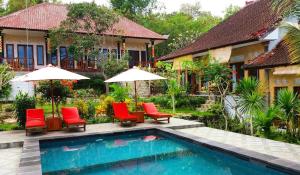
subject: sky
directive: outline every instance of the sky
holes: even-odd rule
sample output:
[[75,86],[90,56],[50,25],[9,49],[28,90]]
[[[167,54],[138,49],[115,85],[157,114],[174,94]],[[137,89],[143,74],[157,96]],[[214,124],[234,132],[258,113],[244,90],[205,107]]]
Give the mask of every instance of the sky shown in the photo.
[[[177,11],[179,10],[182,4],[189,3],[193,4],[197,2],[200,2],[201,6],[204,11],[210,11],[213,15],[220,16],[222,17],[224,14],[224,10],[230,5],[236,5],[241,7],[245,6],[245,1],[248,1],[246,0],[158,0],[159,4],[164,6],[166,8],[163,10],[169,13],[172,12]],[[93,0],[60,0],[64,3],[77,2],[92,2]],[[109,0],[94,0],[98,5],[99,4],[109,6]]]

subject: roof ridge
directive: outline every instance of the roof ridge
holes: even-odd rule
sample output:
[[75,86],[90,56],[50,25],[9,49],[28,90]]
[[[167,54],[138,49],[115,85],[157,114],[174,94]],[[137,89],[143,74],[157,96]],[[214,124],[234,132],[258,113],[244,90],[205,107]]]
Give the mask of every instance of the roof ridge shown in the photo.
[[[203,44],[203,42],[207,42],[205,38],[212,39],[212,35],[218,35],[220,34],[220,30],[224,29],[224,26],[232,26],[232,23],[234,23],[241,19],[239,19],[239,16],[247,16],[246,12],[257,10],[259,7],[264,8],[270,6],[271,1],[269,0],[258,0],[253,3],[246,6],[245,6],[235,14],[220,22],[220,23],[213,27],[198,38],[192,43],[191,43],[186,46],[176,50],[168,54],[161,57],[159,58],[162,60],[172,59],[172,58],[200,52],[203,52],[210,49],[215,48],[219,48],[228,45],[238,43],[241,41],[226,39],[226,37],[223,37],[223,42],[216,43],[212,44]],[[242,37],[243,41],[246,41],[246,39],[251,40],[258,39],[262,36],[252,36],[250,32],[255,32],[248,30],[249,33],[245,33]],[[268,26],[266,32],[267,32],[279,21],[281,20],[277,19],[276,21],[271,21],[269,22],[273,24],[267,24]],[[268,14],[269,16],[273,16],[275,14]],[[238,21],[242,24],[243,24],[243,21]],[[264,18],[269,20],[271,18]],[[206,45],[202,47],[200,45]],[[252,12],[255,13],[257,12]],[[271,17],[274,18],[276,17]],[[263,27],[265,26],[260,26]]]
[[155,33],[161,36],[162,38],[163,36],[163,35],[158,33],[154,31],[149,29],[135,21],[132,20],[124,16],[120,15],[120,18],[124,18],[124,19],[134,23],[140,27],[144,29],[149,31],[150,32]]
[[0,20],[3,19],[11,17],[27,11],[28,10],[30,10],[41,6],[48,5],[56,5],[65,6],[66,4],[51,3],[49,2],[45,2],[37,4],[36,4],[20,10],[13,12],[4,16],[2,16],[1,15]]

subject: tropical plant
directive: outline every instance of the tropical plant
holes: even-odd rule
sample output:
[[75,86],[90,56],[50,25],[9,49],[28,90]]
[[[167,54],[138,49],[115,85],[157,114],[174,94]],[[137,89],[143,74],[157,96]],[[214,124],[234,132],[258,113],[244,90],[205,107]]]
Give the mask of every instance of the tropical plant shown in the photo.
[[281,111],[279,107],[277,106],[272,106],[265,111],[258,111],[253,119],[254,119],[254,125],[258,130],[262,130],[265,134],[266,135],[270,134],[271,130],[272,123],[275,118],[280,118],[281,114]]
[[168,88],[167,93],[171,98],[173,114],[174,113],[176,112],[176,101],[175,97],[184,91],[184,88],[178,83],[176,79],[171,79],[167,81]]
[[109,96],[101,95],[100,98],[100,102],[98,106],[96,108],[96,114],[98,115],[102,115],[106,114],[106,116],[112,116],[113,114],[112,103],[115,101],[113,97]]
[[16,112],[18,125],[23,128],[25,127],[26,117],[26,110],[29,109],[34,109],[35,107],[35,98],[30,96],[26,93],[21,93],[17,94],[16,99],[14,102],[14,104]]
[[110,96],[113,97],[116,102],[123,102],[127,99],[129,98],[129,89],[130,91],[129,87],[124,87],[120,85],[116,84],[112,84],[111,86],[110,84],[110,88],[112,88],[112,92],[110,92]]
[[52,98],[51,99],[52,95],[51,91],[53,90],[53,95],[56,112],[58,116],[60,116],[59,107],[59,105],[66,102],[67,97],[69,97],[71,96],[71,92],[69,88],[69,87],[62,85],[60,81],[53,81],[53,85],[52,88],[54,89],[51,89],[51,85],[50,85],[49,81],[43,81],[41,82],[40,82],[36,91],[36,92],[41,94],[41,98],[42,98],[46,101],[51,102]]
[[236,91],[239,96],[238,101],[238,103],[240,107],[240,111],[245,114],[249,114],[250,124],[250,132],[252,136],[254,132],[253,129],[253,118],[256,113],[264,108],[264,98],[263,94],[259,91],[260,86],[258,80],[254,78],[250,77],[251,78],[245,78],[241,80],[237,87]]
[[204,79],[208,82],[209,82],[215,86],[220,97],[220,99],[219,103],[221,104],[222,110],[222,116],[224,117],[225,123],[225,130],[229,129],[228,128],[228,118],[225,106],[226,97],[229,93],[231,83],[230,76],[231,71],[226,65],[218,63],[219,62],[214,61],[210,61],[207,65],[205,65],[202,69],[204,73]]
[[7,98],[9,95],[11,91],[11,87],[10,83],[9,83],[11,79],[15,76],[15,74],[11,69],[8,64],[0,64],[0,98]]
[[291,90],[285,89],[281,89],[278,93],[277,101],[277,105],[282,109],[284,113],[284,117],[286,121],[288,133],[295,137],[296,133],[296,132],[298,124],[298,117],[296,114],[298,113],[300,105],[300,101],[298,97],[298,94],[293,93]]

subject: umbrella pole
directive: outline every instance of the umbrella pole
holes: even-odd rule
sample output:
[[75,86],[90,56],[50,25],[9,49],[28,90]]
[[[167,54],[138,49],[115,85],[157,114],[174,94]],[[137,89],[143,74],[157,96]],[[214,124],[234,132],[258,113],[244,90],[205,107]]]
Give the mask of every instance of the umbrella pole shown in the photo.
[[50,88],[51,94],[52,108],[52,116],[54,119],[54,102],[53,89],[53,80],[50,80]]
[[137,110],[137,92],[136,81],[134,81],[135,95],[135,108],[136,106],[135,110]]

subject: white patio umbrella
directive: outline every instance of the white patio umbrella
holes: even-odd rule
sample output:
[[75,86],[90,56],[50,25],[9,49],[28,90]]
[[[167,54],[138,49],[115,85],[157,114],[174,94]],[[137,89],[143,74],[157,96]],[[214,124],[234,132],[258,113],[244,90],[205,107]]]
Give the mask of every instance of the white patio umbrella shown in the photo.
[[134,82],[135,94],[135,103],[137,107],[137,92],[136,81],[156,80],[162,80],[167,78],[165,78],[160,76],[146,71],[140,69],[136,67],[134,67],[130,69],[115,76],[105,81],[106,83],[115,82]]
[[12,82],[21,81],[27,82],[32,81],[42,81],[49,80],[51,85],[51,89],[52,109],[52,115],[54,118],[54,107],[53,88],[53,80],[76,80],[89,79],[89,78],[72,72],[55,67],[50,64],[46,67],[29,73],[22,76],[17,77],[11,80]]

